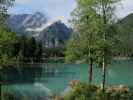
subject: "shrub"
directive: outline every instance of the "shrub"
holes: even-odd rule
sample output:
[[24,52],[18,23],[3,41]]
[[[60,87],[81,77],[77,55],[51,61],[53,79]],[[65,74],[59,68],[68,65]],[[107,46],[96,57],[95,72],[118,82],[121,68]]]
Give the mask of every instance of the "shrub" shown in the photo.
[[101,88],[97,86],[93,85],[88,85],[90,84],[78,82],[75,86],[72,86],[70,91],[65,94],[64,99],[64,100],[133,100],[133,98],[131,99],[130,98],[129,91],[128,87],[122,86],[123,85],[119,86],[108,87],[104,90],[106,91],[104,93]]

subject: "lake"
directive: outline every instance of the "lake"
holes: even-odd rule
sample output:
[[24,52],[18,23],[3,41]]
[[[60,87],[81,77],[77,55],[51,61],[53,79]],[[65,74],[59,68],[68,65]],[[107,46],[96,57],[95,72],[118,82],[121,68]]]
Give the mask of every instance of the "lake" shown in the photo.
[[[63,64],[58,63],[54,64],[29,64],[19,65],[20,69],[23,67],[23,70],[19,70],[11,72],[13,73],[8,73],[6,77],[8,80],[12,82],[7,85],[3,85],[2,87],[2,91],[5,92],[10,92],[16,95],[17,96],[27,96],[35,98],[37,96],[41,96],[55,94],[61,94],[68,88],[70,80],[77,80],[84,81],[88,82],[88,65],[86,64]],[[119,85],[121,84],[126,85],[130,87],[133,87],[133,61],[122,60],[120,61],[115,61],[109,66],[108,67],[106,83],[109,85]],[[94,67],[93,73],[93,83],[100,85],[101,81],[101,76],[102,76],[100,68]]]

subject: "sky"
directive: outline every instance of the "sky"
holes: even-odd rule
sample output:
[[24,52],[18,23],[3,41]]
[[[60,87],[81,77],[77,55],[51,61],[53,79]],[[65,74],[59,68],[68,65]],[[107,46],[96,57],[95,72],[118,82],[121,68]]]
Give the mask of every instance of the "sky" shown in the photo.
[[20,14],[23,13],[34,13],[38,11],[39,11],[45,14],[46,16],[47,14],[48,19],[61,19],[66,23],[67,21],[70,17],[70,12],[74,9],[75,5],[75,0],[16,0],[15,5],[11,8],[9,10],[10,13]]
[[[46,16],[47,14],[48,19],[52,20],[55,19],[59,19],[63,20],[63,22],[67,23],[67,20],[70,19],[70,15],[71,11],[75,8],[76,5],[75,0],[16,0],[15,4],[14,5],[14,6],[9,9],[9,13],[14,14],[32,13],[34,13],[38,11],[39,11],[45,14]],[[116,15],[121,18],[122,17],[124,17],[130,13],[133,13],[133,0],[122,0],[121,5],[117,7],[117,11]]]

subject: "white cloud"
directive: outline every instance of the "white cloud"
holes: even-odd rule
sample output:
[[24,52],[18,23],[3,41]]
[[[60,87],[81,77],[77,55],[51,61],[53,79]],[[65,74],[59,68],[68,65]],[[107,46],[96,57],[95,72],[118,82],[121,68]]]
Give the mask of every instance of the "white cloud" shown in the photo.
[[122,0],[122,2],[120,6],[118,7],[117,12],[117,16],[120,17],[124,17],[129,14],[132,13],[133,13],[133,0]]
[[31,2],[33,0],[16,0],[15,2],[18,4],[27,4]]
[[42,26],[35,29],[31,28],[27,28],[26,31],[27,31],[40,32],[48,27],[54,23],[59,21],[63,21],[64,20],[64,16],[60,16],[54,19],[49,20],[47,23],[42,25]]

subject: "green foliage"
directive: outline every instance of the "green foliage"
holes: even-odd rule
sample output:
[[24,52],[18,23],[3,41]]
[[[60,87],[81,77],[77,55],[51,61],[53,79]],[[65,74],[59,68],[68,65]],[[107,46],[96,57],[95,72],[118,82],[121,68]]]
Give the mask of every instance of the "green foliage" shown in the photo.
[[10,62],[11,60],[12,62],[12,57],[10,55],[11,51],[10,53],[10,50],[12,47],[13,42],[14,43],[15,39],[16,35],[15,37],[15,33],[11,32],[12,31],[8,29],[5,24],[5,20],[7,19],[8,15],[7,13],[8,7],[12,5],[14,1],[15,0],[0,0],[0,64],[6,64]]
[[16,56],[18,61],[21,62],[29,62],[27,63],[32,62],[41,62],[43,49],[42,46],[41,42],[36,41],[35,38],[31,37],[32,38],[25,37],[27,36],[21,36],[23,37],[18,37],[16,43],[14,44],[14,48],[12,53],[13,53],[14,56]]
[[16,63],[15,59],[14,58],[10,58],[7,54],[2,54],[0,60],[0,64],[3,65],[9,64]]
[[64,57],[64,47],[56,47],[52,48],[44,48],[43,52],[44,50],[44,56],[45,58],[54,57]]
[[8,7],[12,6],[15,0],[0,0],[0,25],[4,25],[5,23],[6,18],[7,20],[8,14],[7,13]]
[[11,59],[13,59],[11,55],[10,57],[11,52],[10,49],[11,49],[13,44],[15,41],[16,36],[15,33],[12,32],[6,28],[2,27],[0,29],[0,64],[5,64],[9,62],[10,62],[14,61]]
[[130,94],[128,90],[128,88],[123,87],[123,88],[118,86],[114,88],[115,87],[110,87],[106,88],[105,92],[103,93],[102,89],[101,88],[94,85],[90,85],[85,83],[80,83],[80,82],[72,88],[64,97],[64,100],[132,100],[128,98],[130,98]]
[[132,29],[133,23],[133,14],[131,14],[122,19],[118,21],[116,25],[115,25],[117,28],[118,33],[117,31],[118,34],[116,36],[118,39],[118,41],[116,45],[115,44],[115,49],[117,54],[115,55],[120,56],[129,57],[133,56],[133,51],[132,53],[133,49],[132,51],[133,47],[133,44],[132,46],[133,40],[133,27]]
[[72,62],[74,60],[78,60],[81,62],[89,63],[90,65],[89,80],[91,83],[92,77],[92,68],[94,63],[98,65],[97,66],[102,68],[103,73],[102,77],[103,75],[103,91],[104,89],[105,81],[106,77],[105,73],[106,71],[106,67],[111,63],[113,55],[113,46],[115,42],[114,34],[116,33],[114,26],[113,28],[114,18],[114,14],[116,6],[116,4],[121,0],[76,0],[77,2],[77,6],[73,12],[72,13],[72,24],[74,28],[75,32],[67,45],[66,58],[67,63],[68,61]]
[[81,53],[79,49],[80,49],[79,38],[80,40],[79,34],[75,34],[77,33],[73,34],[72,35],[72,36],[69,41],[67,45],[67,48],[65,53],[66,57],[65,55],[65,61],[68,62],[74,62],[76,60],[78,59],[76,58],[80,59],[81,57],[80,58],[81,54]]
[[78,83],[69,93],[65,95],[64,100],[97,100],[99,99],[96,99],[96,95],[98,88],[95,86],[90,85],[83,83]]
[[107,64],[110,63],[112,54],[112,48],[115,40],[114,35],[116,32],[115,28],[112,26],[113,20],[113,12],[115,7],[115,3],[119,1],[120,0],[81,0],[77,0],[77,5],[76,9],[72,12],[72,18],[73,16],[72,22],[72,26],[73,24],[76,33],[73,34],[67,46],[66,57],[66,62],[79,59],[78,60],[89,63],[92,58],[93,62],[100,62],[100,60],[102,64],[102,59],[105,55],[106,56],[105,59],[109,61],[106,61]]
[[5,13],[0,13],[0,25],[5,25],[5,21],[8,17],[9,16]]
[[8,93],[5,92],[3,93],[2,94],[2,100],[31,100],[26,96],[25,95],[20,97],[19,97],[13,94],[14,93],[6,92]]

